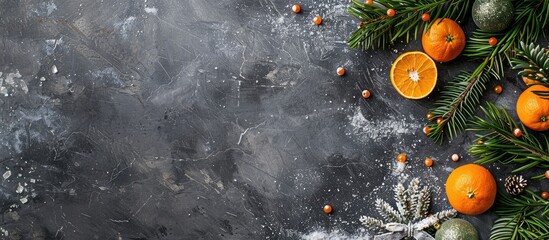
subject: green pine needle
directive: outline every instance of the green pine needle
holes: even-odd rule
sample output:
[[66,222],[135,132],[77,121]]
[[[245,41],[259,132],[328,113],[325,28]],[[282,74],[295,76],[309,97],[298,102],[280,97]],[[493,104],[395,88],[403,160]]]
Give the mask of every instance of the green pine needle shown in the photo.
[[[506,64],[510,63],[515,54],[514,50],[521,40],[529,42],[536,41],[545,28],[549,25],[549,0],[514,0],[515,16],[514,22],[508,29],[501,33],[488,33],[477,29],[468,40],[463,54],[469,58],[482,61],[472,73],[461,73],[450,82],[440,94],[440,98],[436,101],[431,111],[434,115],[433,119],[440,118],[444,119],[441,124],[428,124],[432,131],[428,136],[437,142],[442,143],[446,132],[451,139],[464,129],[467,121],[473,116],[488,84],[491,79],[499,80],[503,78]],[[490,46],[488,42],[491,37],[495,37],[499,40],[496,46]],[[549,98],[549,92],[538,93]]]
[[446,130],[450,137],[454,137],[466,127],[468,119],[474,115],[477,107],[480,103],[480,99],[486,89],[487,82],[492,78],[497,76],[494,72],[482,71],[477,73],[463,72],[456,76],[453,80],[448,83],[446,87],[441,93],[441,97],[435,102],[434,107],[431,112],[436,116],[432,119],[443,118],[442,122],[438,123],[432,123],[427,126],[432,130],[428,136],[436,142],[442,142]]
[[[538,84],[543,85],[549,87],[549,82],[548,78],[549,74],[549,50],[543,48],[539,45],[536,46],[533,42],[528,45],[521,41],[516,51],[516,55],[511,61],[513,69],[520,70],[518,75],[537,81],[538,82],[532,85]],[[539,91],[535,91],[535,93],[545,98],[549,97],[549,92]]]
[[[477,116],[468,130],[478,132],[476,141],[481,141],[481,144],[474,144],[469,147],[469,152],[478,159],[477,163],[484,164],[495,162],[499,162],[505,164],[518,164],[519,166],[513,172],[519,172],[536,167],[544,169],[549,168],[549,139],[543,134],[540,139],[523,127],[518,125],[510,116],[504,108],[498,108],[493,104],[488,102],[486,107],[481,108],[485,115],[485,119]],[[523,132],[522,136],[517,138],[513,134],[514,128],[519,128]],[[536,178],[543,177],[543,174],[535,177]]]
[[494,223],[491,229],[491,233],[490,240],[504,240],[549,239],[549,219],[547,215],[549,212],[549,201],[543,199],[536,194],[528,190],[527,190],[525,194],[515,198],[511,198],[506,194],[501,194],[502,191],[498,194],[497,201],[495,205],[495,211],[499,218]]
[[[352,48],[371,49],[380,48],[384,49],[393,44],[398,40],[403,40],[407,43],[411,38],[416,39],[420,36],[421,32],[427,29],[430,23],[426,23],[421,20],[422,13],[429,13],[431,22],[438,18],[449,18],[458,20],[462,20],[468,12],[473,0],[407,0],[379,0],[374,4],[368,4],[361,0],[353,0],[348,10],[349,14],[355,17],[361,21],[358,29],[354,31],[348,41],[349,46]],[[395,17],[388,17],[386,13],[389,8],[395,9],[396,13]]]

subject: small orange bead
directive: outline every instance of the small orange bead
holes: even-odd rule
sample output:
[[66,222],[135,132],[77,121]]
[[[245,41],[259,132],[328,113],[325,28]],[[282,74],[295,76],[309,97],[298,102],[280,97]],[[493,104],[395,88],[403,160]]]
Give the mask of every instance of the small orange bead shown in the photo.
[[432,120],[430,119],[434,118],[434,114],[429,112],[429,114],[428,112],[426,116],[427,120]]
[[430,167],[433,165],[433,161],[432,158],[428,157],[424,160],[424,162],[425,166]]
[[373,0],[367,0],[366,3],[371,5],[372,3],[373,5]]
[[398,154],[397,159],[397,161],[405,163],[403,162],[406,162],[407,158],[407,156],[405,154],[401,153],[402,154]]
[[437,124],[441,124],[442,123],[444,119],[440,117],[441,118],[437,118],[436,122]]
[[337,73],[339,76],[343,76],[345,73],[345,69],[341,67],[338,67],[337,69]]
[[502,86],[498,85],[494,87],[494,91],[498,94],[500,94],[503,90]]
[[480,145],[484,144],[484,141],[480,139],[478,141],[477,139],[477,144]]
[[292,7],[292,11],[295,13],[299,13],[301,10],[301,8],[299,4],[294,4]]
[[429,126],[426,126],[423,128],[423,132],[428,135],[429,133],[430,135],[431,130]]
[[457,162],[460,160],[460,156],[457,154],[453,154],[451,157],[452,161]]
[[545,191],[544,190],[541,194],[541,198],[545,200],[549,199],[549,192]]
[[430,14],[428,13],[423,13],[421,17],[422,21],[427,22],[430,20]]
[[318,25],[322,24],[322,18],[319,16],[315,16],[313,19],[313,23],[316,25]]
[[394,9],[388,9],[387,12],[387,16],[391,17],[395,16],[396,12]]
[[549,171],[548,169],[545,173],[545,178],[548,178],[549,180]]
[[324,205],[323,209],[324,213],[327,213],[328,214],[332,212],[332,210],[333,210],[331,205],[327,204],[328,205]]
[[522,130],[518,128],[515,128],[513,131],[513,135],[518,138],[519,137],[523,136],[522,135]]
[[363,90],[362,93],[362,97],[366,99],[368,99],[371,95],[370,91],[368,90]]
[[492,37],[488,40],[489,45],[493,46],[497,45],[498,40],[496,39],[498,38]]

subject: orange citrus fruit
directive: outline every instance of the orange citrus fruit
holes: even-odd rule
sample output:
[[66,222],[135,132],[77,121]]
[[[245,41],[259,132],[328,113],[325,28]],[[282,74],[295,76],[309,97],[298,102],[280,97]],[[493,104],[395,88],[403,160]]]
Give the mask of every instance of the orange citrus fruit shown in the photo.
[[517,115],[522,123],[527,127],[533,130],[538,131],[545,131],[549,129],[549,99],[545,99],[535,94],[534,91],[549,91],[549,88],[542,85],[533,85],[525,90],[519,97],[517,101],[516,107]]
[[412,52],[408,52],[401,55],[394,61],[390,71],[390,78],[393,86],[399,94],[408,99],[420,99],[429,95],[435,87],[437,80],[437,69],[434,61],[423,52],[416,51]]
[[446,183],[446,192],[448,200],[454,209],[459,212],[464,214],[475,215],[480,214],[488,210],[494,203],[497,191],[497,187],[496,182],[492,174],[485,167],[475,164],[467,164],[454,169],[448,177]]
[[452,60],[459,56],[465,47],[466,39],[465,33],[458,23],[448,18],[440,18],[435,20],[428,30],[424,34],[422,37],[422,47],[427,54],[436,61],[441,62],[447,62]]

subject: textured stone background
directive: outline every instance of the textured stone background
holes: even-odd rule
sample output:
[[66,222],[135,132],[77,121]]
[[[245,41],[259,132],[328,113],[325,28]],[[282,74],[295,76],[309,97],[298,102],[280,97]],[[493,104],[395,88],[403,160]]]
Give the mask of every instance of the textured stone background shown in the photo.
[[[382,51],[364,52],[347,48],[345,41],[358,23],[346,14],[347,0],[301,1],[303,12],[296,15],[289,10],[293,2],[274,0],[143,0],[76,1],[72,0],[20,1],[0,0],[0,69],[4,94],[0,96],[0,174],[10,175],[0,186],[3,216],[1,232],[13,239],[295,239],[324,236],[361,239],[367,236],[357,220],[363,214],[376,216],[372,202],[378,197],[392,200],[391,185],[417,177],[432,187],[433,211],[449,208],[444,192],[445,178],[453,168],[474,161],[465,151],[473,137],[465,134],[441,145],[435,144],[421,132],[427,112],[445,82],[459,71],[472,69],[476,64],[463,58],[438,66],[440,78],[436,91],[428,98],[418,101],[404,100],[390,85],[388,74],[392,61],[403,52],[422,49],[417,41]],[[504,91],[500,96],[488,90],[485,98],[512,110],[518,93],[525,87],[511,71],[502,83]],[[479,227],[483,240],[487,238],[493,214],[464,217]],[[408,153],[409,163],[403,173],[396,172],[395,156],[401,152]],[[501,180],[509,173],[508,169],[490,164],[489,169]],[[334,205],[334,214],[324,215],[321,208],[327,203]],[[360,93],[365,87],[373,91],[370,100],[361,99]],[[322,26],[312,25],[312,17],[319,14],[325,19]],[[429,156],[435,160],[434,168],[423,167],[423,159]],[[348,74],[344,77],[335,76],[337,66],[344,66]],[[456,164],[448,159],[455,152],[464,158]],[[474,27],[471,19],[461,24],[468,29]],[[60,72],[53,75],[50,70],[54,64]]]

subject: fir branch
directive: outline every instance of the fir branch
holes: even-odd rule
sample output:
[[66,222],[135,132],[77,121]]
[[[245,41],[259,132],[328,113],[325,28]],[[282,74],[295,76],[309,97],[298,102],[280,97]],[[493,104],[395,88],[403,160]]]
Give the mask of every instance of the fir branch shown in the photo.
[[375,205],[376,209],[378,212],[383,218],[385,220],[388,222],[394,222],[403,223],[404,221],[397,211],[389,204],[383,200],[378,198],[379,199],[376,199]]
[[398,210],[403,218],[408,221],[411,220],[411,205],[409,199],[409,195],[402,183],[398,183],[395,187],[394,189],[396,204]]
[[511,117],[504,108],[498,108],[493,104],[488,102],[486,108],[482,107],[481,108],[485,115],[485,119],[477,116],[468,130],[479,132],[476,139],[481,141],[481,144],[474,144],[469,147],[469,151],[473,156],[478,158],[477,164],[485,164],[498,161],[504,164],[509,164],[514,163],[522,165],[513,171],[514,173],[526,170],[534,167],[549,168],[549,140],[544,134],[540,140],[521,125],[522,135],[519,139],[513,135],[513,129],[520,127]]
[[430,194],[428,186],[424,186],[418,194],[418,200],[419,200],[415,210],[413,221],[424,218],[426,216],[427,216],[430,203]]
[[[409,197],[410,205],[412,209],[413,206],[417,206],[419,203],[419,196],[418,196],[420,188],[419,184],[420,182],[418,178],[413,178],[410,182],[410,183],[407,190]],[[412,218],[414,214],[412,213]]]
[[361,216],[359,220],[362,224],[372,230],[377,231],[383,230],[385,225],[383,222],[383,221],[370,217],[366,216]]
[[[540,84],[549,87],[549,82],[548,78],[549,74],[549,50],[543,48],[539,45],[535,46],[533,42],[528,45],[521,41],[516,51],[516,55],[511,61],[513,69],[520,70],[518,74],[519,75],[538,82],[534,84]],[[538,94],[546,98],[549,97],[549,92],[535,92]]]
[[[427,135],[436,142],[441,143],[444,137],[445,131],[452,138],[458,134],[466,127],[468,119],[474,115],[477,107],[480,103],[480,99],[486,89],[486,85],[495,74],[481,69],[480,71],[471,73],[467,72],[463,72],[455,77],[446,87],[441,93],[441,97],[434,103],[434,108],[430,111],[436,116],[432,119],[443,118],[442,122],[427,124],[432,131]],[[485,66],[483,63],[481,66]]]
[[[349,38],[348,43],[351,48],[360,48],[365,49],[384,48],[395,43],[397,40],[402,39],[409,43],[411,37],[417,39],[423,29],[423,31],[430,25],[424,23],[421,19],[422,13],[429,13],[432,21],[438,18],[448,18],[460,20],[463,19],[473,0],[421,0],[417,1],[409,0],[382,0],[376,1],[376,4],[368,4],[361,0],[353,0],[348,10],[349,14],[359,19],[361,22],[358,29]],[[394,9],[397,14],[393,17],[387,17],[386,10],[390,8]]]
[[439,223],[445,220],[455,217],[457,214],[456,210],[452,209],[453,210],[446,210],[439,212],[436,213],[414,224],[414,228],[417,230],[422,230],[428,228],[432,226],[436,223]]
[[[473,116],[483,94],[490,79],[501,79],[504,75],[505,64],[510,62],[514,54],[514,49],[520,40],[531,42],[537,40],[543,29],[549,26],[549,0],[525,0],[523,1],[514,1],[515,9],[515,19],[513,25],[503,33],[497,34],[476,30],[468,40],[464,52],[465,56],[482,61],[473,72],[460,74],[441,92],[440,97],[435,103],[431,111],[435,116],[431,119],[443,118],[442,124],[428,124],[432,131],[428,136],[441,144],[446,132],[451,139],[464,129],[468,120]],[[489,46],[488,41],[492,36],[498,38],[498,44],[494,46]]]
[[490,240],[508,239],[510,240],[529,239],[547,239],[549,236],[549,219],[547,215],[549,214],[549,201],[543,199],[536,194],[528,190],[526,196],[524,195],[514,198],[510,198],[507,194],[499,194],[495,207],[495,212],[499,218],[495,221],[491,231]]

